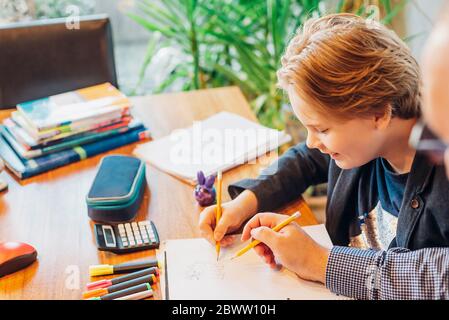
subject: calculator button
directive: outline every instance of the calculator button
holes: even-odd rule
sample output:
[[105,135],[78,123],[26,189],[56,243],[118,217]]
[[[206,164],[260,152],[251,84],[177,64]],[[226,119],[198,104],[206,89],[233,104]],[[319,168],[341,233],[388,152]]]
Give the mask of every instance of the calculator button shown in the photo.
[[136,244],[137,243],[133,240],[130,240],[129,242],[130,246],[135,246]]
[[134,230],[134,233],[135,237],[141,237],[141,235],[139,231],[138,230]]
[[124,231],[125,229],[123,224],[119,224],[118,227],[119,231]]
[[122,243],[124,247],[127,247],[128,246],[128,242],[124,241]]
[[142,245],[143,243],[142,239],[136,239],[136,243],[139,245]]
[[134,241],[134,237],[132,234],[127,236],[129,241]]
[[144,238],[143,241],[145,244],[149,244],[150,242],[151,241],[147,238]]

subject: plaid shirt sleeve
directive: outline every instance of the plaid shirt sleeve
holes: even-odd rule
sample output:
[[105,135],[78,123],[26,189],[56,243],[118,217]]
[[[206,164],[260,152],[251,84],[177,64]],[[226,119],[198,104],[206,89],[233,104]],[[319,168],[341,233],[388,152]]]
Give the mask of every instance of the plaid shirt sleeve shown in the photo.
[[386,251],[364,250],[355,248],[334,246],[330,253],[326,270],[326,286],[334,293],[357,299],[449,299],[449,248],[429,248],[413,251],[402,248],[393,248]]

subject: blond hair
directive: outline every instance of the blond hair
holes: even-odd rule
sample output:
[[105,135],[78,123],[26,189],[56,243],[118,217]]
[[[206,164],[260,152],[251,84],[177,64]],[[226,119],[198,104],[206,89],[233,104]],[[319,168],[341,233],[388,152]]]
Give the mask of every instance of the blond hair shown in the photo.
[[281,61],[282,66],[277,73],[279,86],[285,90],[292,84],[301,98],[319,108],[322,112],[347,119],[376,114],[381,115],[387,112],[396,117],[407,119],[420,116],[420,98],[421,84],[419,66],[406,45],[395,33],[376,21],[369,21],[352,14],[334,14],[306,21],[290,42]]

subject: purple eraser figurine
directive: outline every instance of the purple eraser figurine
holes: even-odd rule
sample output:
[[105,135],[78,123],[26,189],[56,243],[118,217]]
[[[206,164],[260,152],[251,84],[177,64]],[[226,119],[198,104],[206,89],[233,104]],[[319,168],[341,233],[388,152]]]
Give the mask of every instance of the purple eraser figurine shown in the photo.
[[198,203],[202,206],[207,206],[211,205],[215,203],[216,196],[216,192],[214,186],[215,179],[215,175],[211,175],[206,178],[202,171],[198,171],[197,174],[198,183],[194,190],[194,196]]

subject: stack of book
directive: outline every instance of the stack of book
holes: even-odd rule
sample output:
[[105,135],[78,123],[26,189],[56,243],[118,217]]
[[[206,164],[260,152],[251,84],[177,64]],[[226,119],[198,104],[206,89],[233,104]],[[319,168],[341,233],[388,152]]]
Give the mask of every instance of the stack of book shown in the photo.
[[20,178],[26,178],[121,146],[149,138],[149,132],[140,121],[134,118],[130,113],[131,105],[130,100],[110,83],[102,84],[20,104],[9,118],[5,119],[0,127],[0,156],[5,162],[6,166]]

